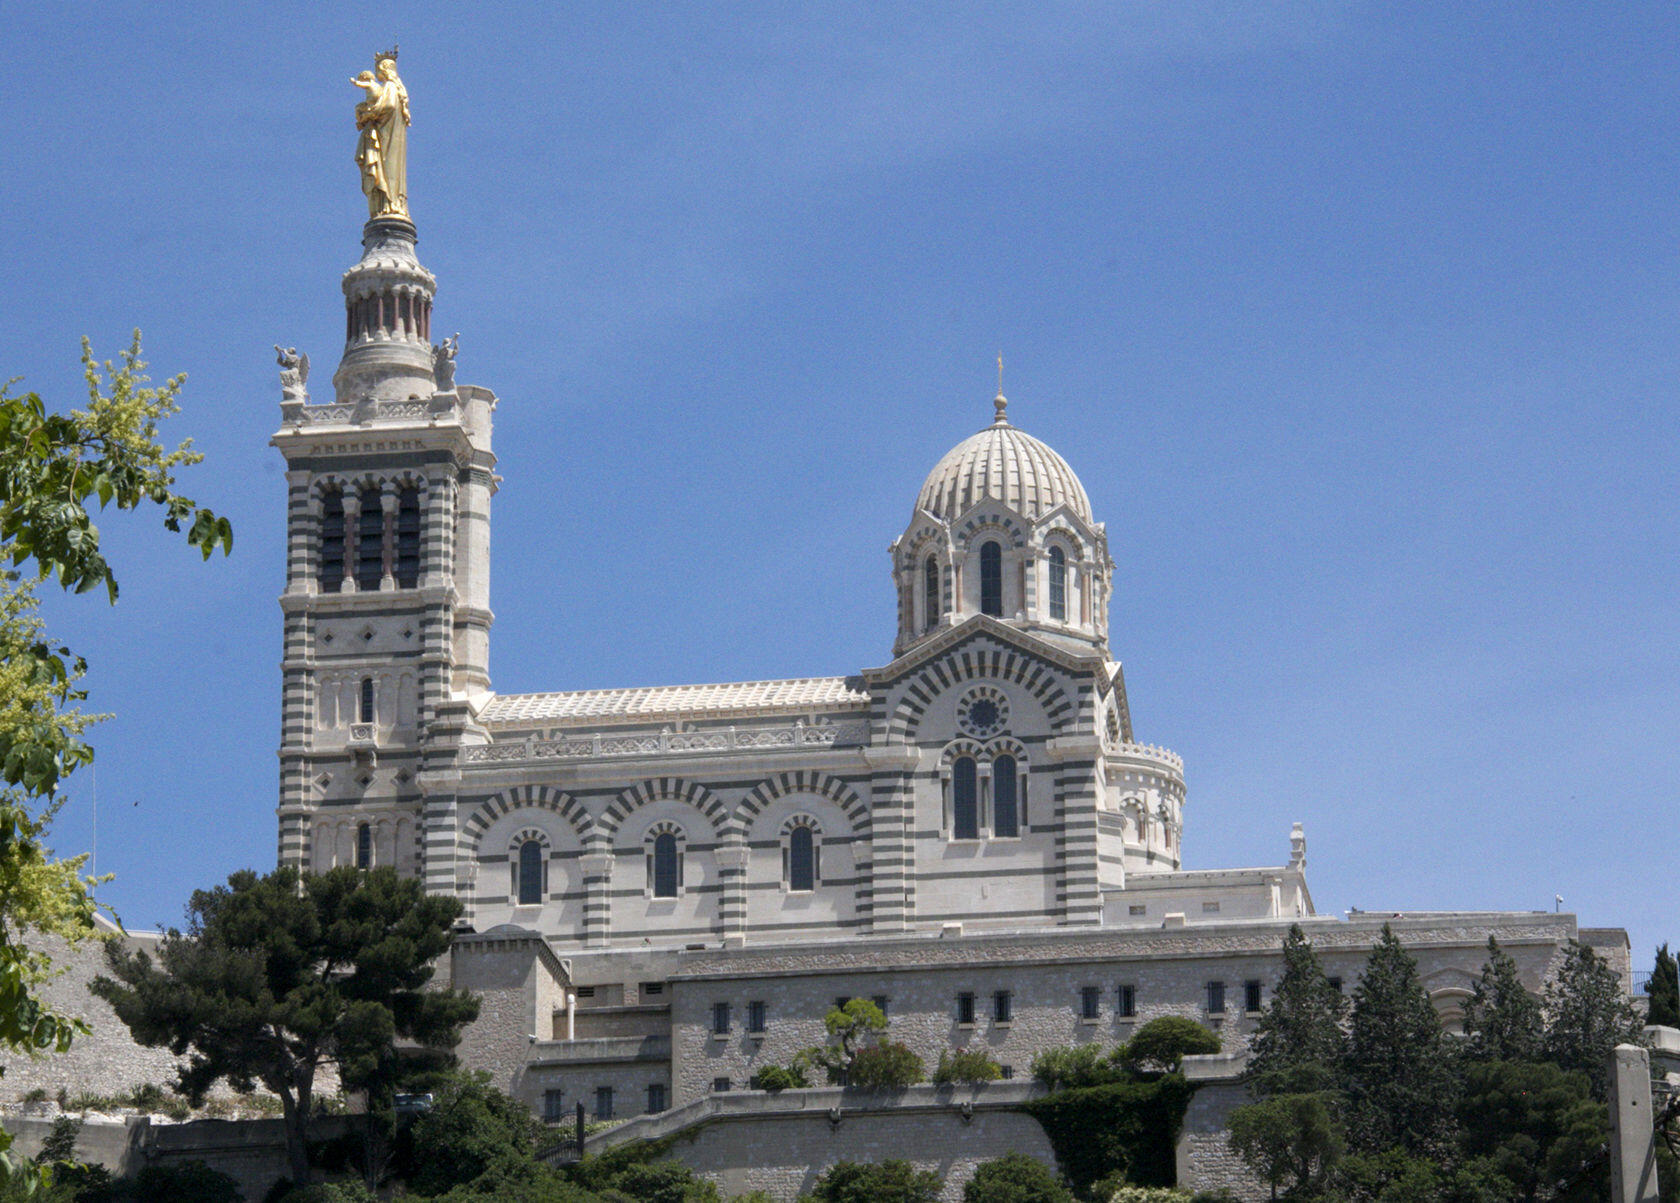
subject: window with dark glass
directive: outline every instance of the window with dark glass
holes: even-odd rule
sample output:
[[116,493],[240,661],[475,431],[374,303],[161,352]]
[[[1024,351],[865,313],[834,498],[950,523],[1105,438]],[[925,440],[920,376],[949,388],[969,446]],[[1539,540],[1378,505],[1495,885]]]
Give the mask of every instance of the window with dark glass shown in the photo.
[[652,864],[653,898],[674,898],[678,896],[679,878],[679,853],[676,835],[666,832],[656,836],[651,854]]
[[1136,1001],[1135,986],[1130,984],[1123,984],[1118,987],[1117,1014],[1122,1018],[1131,1018],[1136,1016]]
[[957,1023],[963,1025],[972,1025],[975,1021],[975,995],[970,992],[962,992],[957,995],[956,1002],[956,1013]]
[[885,1018],[888,1014],[889,997],[884,995],[873,995],[871,1000]]
[[559,1089],[548,1089],[543,1092],[543,1118],[546,1123],[559,1123],[565,1118],[564,1099],[563,1091]]
[[714,1035],[727,1035],[730,1030],[730,1004],[726,1002],[715,1002],[712,1009],[712,1030]]
[[379,490],[367,489],[360,494],[356,546],[356,582],[358,591],[373,591],[378,589],[383,572],[384,515]]
[[977,766],[974,758],[964,756],[956,759],[952,767],[951,785],[952,797],[952,837],[956,839],[978,839],[978,813]]
[[794,828],[790,834],[788,849],[789,856],[788,889],[794,892],[808,892],[814,889],[816,881],[816,856],[814,834],[810,827],[802,825]]
[[1052,547],[1049,552],[1048,565],[1048,598],[1050,619],[1057,621],[1066,621],[1066,557],[1060,547]]
[[1000,618],[1003,613],[1002,590],[1002,564],[1001,545],[994,541],[988,541],[980,548],[980,577],[981,613]]
[[1081,989],[1080,1011],[1082,1019],[1091,1020],[1099,1018],[1100,1014],[1100,990],[1093,986],[1088,986]]
[[1012,1080],[1014,1076],[1014,1066],[1005,1064],[1000,1066],[1000,1076],[1002,1080]]
[[765,1032],[767,1027],[767,1004],[761,1000],[754,1000],[748,1002],[747,1021],[747,1032],[754,1034],[761,1034]]
[[364,822],[358,825],[355,856],[356,867],[360,869],[369,869],[372,865],[373,851],[372,830],[370,824]]
[[375,686],[372,678],[363,678],[360,685],[358,713],[358,723],[371,723],[375,721]]
[[1012,1023],[1012,994],[1008,991],[995,991],[993,997],[993,1020],[998,1023]]
[[323,499],[320,533],[320,551],[318,577],[319,588],[324,592],[337,592],[341,590],[345,573],[344,565],[345,547],[345,515],[341,493],[335,492],[327,493]]
[[936,558],[931,555],[926,558],[923,565],[924,629],[930,629],[938,623],[941,610],[941,588],[939,566]]
[[1257,980],[1248,980],[1244,986],[1245,1011],[1251,1013],[1259,1012],[1262,1008],[1262,983]]
[[396,527],[396,553],[395,574],[398,587],[413,588],[418,585],[421,547],[421,521],[418,489],[410,487],[400,491]]
[[601,1086],[596,1088],[595,1095],[595,1119],[600,1120],[610,1120],[614,1117],[613,1096],[613,1088],[609,1086]]
[[1017,802],[1018,776],[1017,762],[1011,755],[1000,755],[994,759],[992,769],[993,811],[993,834],[999,837],[1015,837],[1019,835],[1020,820]]
[[1222,1014],[1225,1010],[1224,981],[1213,981],[1206,984],[1206,1009],[1209,1014]]
[[647,1100],[646,1111],[650,1114],[662,1113],[666,1108],[666,1086],[662,1083],[652,1083],[647,1086]]
[[545,858],[543,845],[537,839],[527,839],[519,845],[517,859],[516,894],[519,906],[541,904],[544,885]]
[[1343,992],[1343,979],[1338,976],[1332,976],[1327,979],[1330,986],[1335,992],[1339,994]]
[[717,1077],[713,1079],[712,1090],[715,1093],[727,1093],[731,1091],[732,1087],[731,1079],[727,1077]]

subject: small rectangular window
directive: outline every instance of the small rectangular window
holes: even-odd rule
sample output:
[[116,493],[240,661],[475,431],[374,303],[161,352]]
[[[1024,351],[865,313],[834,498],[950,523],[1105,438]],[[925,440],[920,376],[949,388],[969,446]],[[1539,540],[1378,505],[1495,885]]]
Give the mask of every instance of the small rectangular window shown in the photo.
[[844,1010],[847,1005],[851,1000],[852,996],[838,996],[835,1001],[835,1009]]
[[1219,913],[1221,904],[1217,901],[1204,901],[1202,904],[1202,913]]
[[1086,986],[1081,989],[1080,1011],[1082,1020],[1094,1020],[1100,1018],[1100,990],[1094,986]]
[[1136,1005],[1135,986],[1130,984],[1123,984],[1118,987],[1117,1014],[1122,1018],[1133,1018],[1136,1014]]
[[1256,1013],[1262,1010],[1262,983],[1257,980],[1247,980],[1244,985],[1245,1012]]
[[1328,978],[1328,982],[1332,989],[1339,994],[1343,992],[1343,979],[1339,976],[1333,976]]
[[576,994],[579,999],[594,999],[596,992],[596,988],[592,985],[581,985],[576,988]]
[[727,1093],[731,1091],[732,1087],[731,1079],[728,1077],[718,1077],[713,1079],[712,1088],[712,1093]]
[[613,1090],[612,1086],[601,1086],[596,1088],[595,1097],[595,1119],[600,1120],[610,1120],[614,1118]]
[[767,1009],[766,1003],[760,999],[748,1002],[747,1023],[748,1033],[761,1034],[766,1031]]
[[889,997],[884,995],[873,995],[872,1001],[884,1018],[888,1016]]
[[1005,1064],[1000,1067],[1001,1073],[1000,1075],[1002,1080],[1012,1080],[1014,1076],[1014,1066]]
[[652,1083],[647,1086],[647,1102],[646,1111],[650,1114],[656,1114],[662,1112],[666,1109],[666,1086],[662,1083]]
[[1224,981],[1211,981],[1206,984],[1206,1009],[1209,1014],[1223,1014],[1225,1010]]
[[641,996],[645,997],[660,996],[664,994],[664,982],[642,982],[639,988]]
[[1128,908],[1128,912],[1130,916],[1143,916],[1147,914],[1147,906],[1143,904],[1131,904]]
[[548,1089],[543,1092],[543,1120],[548,1123],[557,1123],[565,1120],[564,1092],[559,1089]]
[[957,1024],[962,1025],[972,1025],[975,1021],[975,995],[970,992],[962,992],[957,995]]
[[993,996],[993,1018],[996,1023],[1012,1023],[1012,994],[1008,991],[996,991]]
[[726,1002],[715,1002],[712,1009],[712,1033],[719,1036],[726,1035],[730,1032],[730,1004]]

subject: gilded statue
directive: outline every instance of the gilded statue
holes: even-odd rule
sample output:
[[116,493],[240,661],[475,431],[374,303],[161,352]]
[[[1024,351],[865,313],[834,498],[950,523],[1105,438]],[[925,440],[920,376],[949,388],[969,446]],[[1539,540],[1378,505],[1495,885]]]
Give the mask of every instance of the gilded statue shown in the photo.
[[366,98],[356,105],[356,124],[360,133],[355,160],[361,168],[362,188],[368,199],[370,217],[409,217],[406,188],[406,132],[411,121],[407,91],[397,73],[397,49],[377,54],[375,70],[362,72],[350,81],[366,92]]

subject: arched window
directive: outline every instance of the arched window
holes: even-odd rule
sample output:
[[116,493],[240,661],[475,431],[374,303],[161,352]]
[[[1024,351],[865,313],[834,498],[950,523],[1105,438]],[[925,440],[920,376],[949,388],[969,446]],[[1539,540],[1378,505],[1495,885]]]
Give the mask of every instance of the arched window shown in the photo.
[[358,716],[358,723],[371,723],[375,721],[375,686],[372,677],[362,679],[360,686]]
[[973,757],[964,756],[956,759],[952,766],[951,782],[952,798],[952,839],[978,839],[978,811],[977,766]]
[[980,607],[981,613],[1000,618],[1003,613],[1002,586],[1003,582],[1001,545],[994,541],[988,541],[980,547]]
[[396,552],[395,577],[399,588],[415,588],[418,583],[420,563],[420,543],[421,521],[418,489],[410,487],[400,491],[396,527]]
[[1019,835],[1020,819],[1018,804],[1018,771],[1015,757],[1001,754],[992,761],[993,819],[993,834],[999,837],[1015,837]]
[[787,848],[787,887],[790,892],[808,892],[814,890],[817,879],[817,845],[812,827],[803,824],[794,827],[790,833]]
[[345,573],[344,563],[345,549],[345,515],[342,495],[336,490],[325,495],[322,500],[318,578],[319,589],[324,592],[338,592],[342,589]]
[[931,629],[938,623],[941,611],[941,587],[939,565],[935,556],[929,555],[924,562],[923,570],[924,580],[924,630]]
[[518,905],[536,905],[541,903],[546,886],[546,860],[544,847],[538,839],[527,838],[518,847],[514,884]]
[[680,878],[680,853],[676,836],[668,831],[655,836],[649,858],[653,898],[674,898],[678,897]]
[[1066,580],[1067,574],[1065,554],[1060,547],[1052,547],[1049,552],[1048,563],[1048,597],[1049,617],[1054,621],[1065,621],[1067,613],[1066,598]]
[[365,870],[371,868],[373,863],[373,846],[372,829],[369,823],[364,822],[358,825],[356,839],[355,862],[357,868]]
[[356,584],[358,591],[377,591],[383,572],[384,513],[379,490],[368,487],[360,493],[356,546]]

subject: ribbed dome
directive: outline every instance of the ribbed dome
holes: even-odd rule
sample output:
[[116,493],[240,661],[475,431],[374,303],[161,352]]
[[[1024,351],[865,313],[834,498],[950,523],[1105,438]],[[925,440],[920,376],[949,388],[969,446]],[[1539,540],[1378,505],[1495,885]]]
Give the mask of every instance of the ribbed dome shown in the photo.
[[986,496],[1000,500],[1034,521],[1065,503],[1088,524],[1094,522],[1087,494],[1071,467],[1049,446],[1006,423],[1001,396],[997,422],[958,444],[941,459],[923,483],[916,505],[949,522]]

